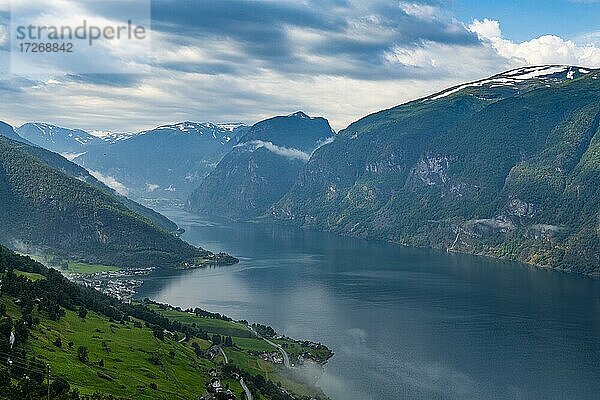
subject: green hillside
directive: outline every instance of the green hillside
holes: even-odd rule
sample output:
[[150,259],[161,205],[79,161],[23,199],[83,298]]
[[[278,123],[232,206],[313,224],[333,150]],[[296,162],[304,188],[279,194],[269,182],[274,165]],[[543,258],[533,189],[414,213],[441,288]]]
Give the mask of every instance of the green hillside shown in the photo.
[[83,181],[113,196],[131,210],[149,219],[153,224],[170,232],[176,232],[178,229],[177,225],[161,214],[153,210],[131,200],[124,196],[120,195],[110,188],[98,180],[85,169],[74,163],[69,161],[60,155],[42,148],[25,144],[18,147],[23,151],[41,160],[48,165],[65,173],[66,174]]
[[[50,398],[63,400],[120,398],[125,399],[190,399],[202,396],[221,398],[206,388],[213,377],[219,377],[222,387],[230,390],[240,399],[245,398],[238,378],[243,378],[255,399],[278,399],[285,400],[298,399],[323,397],[318,391],[300,380],[285,368],[263,360],[260,353],[277,351],[251,333],[245,323],[235,322],[226,317],[197,309],[186,312],[163,305],[139,303],[125,304],[93,290],[73,284],[55,270],[49,269],[27,257],[19,256],[0,246],[0,272],[2,280],[2,292],[0,296],[0,398],[14,400],[39,400],[47,398],[46,365],[50,366]],[[282,344],[296,349],[301,343],[286,338]],[[228,355],[229,363],[225,363],[218,346]],[[325,362],[331,354],[314,354]],[[11,330],[15,336],[14,346],[9,340]],[[280,382],[287,390],[282,390],[275,382]]]
[[600,71],[583,72],[575,67],[552,67],[522,69],[456,88],[365,117],[340,133],[334,142],[317,150],[291,190],[270,212],[277,220],[302,226],[369,238],[383,239],[408,245],[422,246],[508,258],[547,267],[594,275],[600,274],[600,246],[599,227],[600,193],[597,186],[600,175]]
[[50,254],[79,261],[124,267],[141,266],[178,266],[184,262],[194,262],[211,255],[207,251],[193,247],[165,230],[158,227],[147,218],[127,208],[124,202],[116,196],[50,166],[42,158],[34,156],[35,151],[25,145],[0,137],[0,227],[0,241],[26,252]]

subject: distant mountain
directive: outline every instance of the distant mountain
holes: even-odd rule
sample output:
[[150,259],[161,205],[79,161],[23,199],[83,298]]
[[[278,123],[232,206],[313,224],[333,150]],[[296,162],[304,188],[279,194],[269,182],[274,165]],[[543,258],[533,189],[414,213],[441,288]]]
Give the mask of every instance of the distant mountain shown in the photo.
[[110,131],[94,130],[89,132],[90,135],[97,137],[101,139],[107,143],[114,143],[122,140],[126,140],[132,138],[140,133],[134,132],[116,132]]
[[197,262],[211,256],[210,252],[189,245],[150,220],[126,206],[127,202],[110,192],[86,173],[59,156],[39,148],[0,137],[0,227],[0,242],[22,250],[32,249],[38,252],[47,253],[82,261],[127,267],[132,266],[178,266],[185,262]]
[[34,123],[27,123],[17,128],[16,131],[21,137],[38,146],[63,155],[77,155],[84,152],[86,147],[102,144],[103,140],[82,130],[65,128],[45,123],[36,122]]
[[514,259],[542,266],[600,276],[600,70],[566,66],[540,66],[522,68],[463,85],[362,118],[337,135],[335,141],[316,150],[291,189],[269,212],[275,220],[300,226],[369,238],[377,238],[414,246],[424,246]]
[[17,134],[12,126],[4,122],[0,121],[0,136],[6,137],[12,140],[18,141],[24,143],[29,143],[28,141]]
[[95,146],[74,160],[85,168],[117,182],[126,188],[129,196],[138,199],[159,199],[163,198],[184,200],[199,183],[215,166],[226,153],[233,147],[248,128],[242,124],[223,124],[182,122],[176,124],[160,126],[154,129],[142,132],[132,137],[99,146]]
[[263,214],[289,190],[312,152],[323,143],[333,139],[335,133],[325,118],[312,118],[302,112],[298,112],[290,115],[275,117],[255,124],[229,153],[221,161],[217,166],[191,195],[187,205],[188,210],[198,213],[219,215],[237,219],[248,219]]

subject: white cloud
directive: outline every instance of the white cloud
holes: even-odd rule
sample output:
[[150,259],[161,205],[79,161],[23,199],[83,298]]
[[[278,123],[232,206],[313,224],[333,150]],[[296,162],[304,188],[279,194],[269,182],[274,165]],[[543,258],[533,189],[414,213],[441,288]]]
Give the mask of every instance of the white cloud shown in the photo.
[[406,14],[414,16],[423,19],[435,19],[441,14],[441,10],[437,7],[426,4],[411,2],[407,2],[401,1],[399,6]]
[[600,67],[600,47],[590,42],[582,44],[553,35],[545,35],[522,42],[514,42],[503,37],[498,21],[484,19],[483,21],[475,20],[467,27],[473,32],[488,46],[492,47],[496,53],[514,65],[569,64],[589,67]]
[[255,150],[259,148],[264,148],[269,151],[275,154],[288,158],[301,160],[307,162],[310,158],[310,154],[309,154],[297,149],[278,146],[270,142],[255,140],[257,141],[252,141],[239,145],[240,146],[246,147],[250,146]]
[[[155,31],[152,37],[156,59],[151,74],[133,78],[133,83],[119,83],[120,76],[107,77],[109,84],[97,84],[88,75],[87,80],[65,79],[62,74],[50,77],[44,82],[14,80],[18,90],[11,91],[11,102],[0,102],[0,113],[15,125],[42,118],[58,125],[90,130],[139,131],[170,122],[185,120],[238,121],[251,123],[276,115],[285,115],[299,109],[328,118],[335,129],[339,130],[363,116],[465,82],[484,78],[511,68],[533,64],[577,64],[587,67],[600,66],[600,34],[592,33],[569,40],[555,36],[543,36],[523,42],[514,42],[503,37],[500,24],[492,19],[476,20],[467,25],[452,18],[445,9],[421,3],[417,0],[386,3],[400,15],[397,21],[377,13],[372,1],[352,1],[363,8],[346,18],[347,28],[331,30],[292,25],[284,27],[291,53],[287,58],[259,58],[248,52],[244,41],[225,35],[175,36]],[[113,58],[130,51],[127,47],[112,46],[105,50],[112,56],[95,62],[113,63]],[[64,17],[72,20],[71,3],[64,2]],[[12,89],[12,80],[3,81],[0,76],[0,88]],[[142,53],[132,58],[143,63]],[[454,40],[438,40],[449,34]],[[430,36],[422,34],[436,26]],[[341,52],[332,51],[336,42]],[[30,3],[22,0],[22,8]],[[459,30],[466,35],[454,35]],[[403,24],[404,19],[414,24]]]
[[105,175],[97,171],[89,170],[89,173],[98,180],[114,190],[118,193],[124,196],[128,195],[128,189],[120,182],[113,177]]
[[501,37],[501,32],[500,25],[498,21],[487,19],[479,20],[475,20],[468,26],[469,30],[477,34],[480,39],[487,39],[489,40]]
[[156,184],[148,183],[146,185],[146,191],[149,192],[153,192],[159,188],[160,188],[160,186]]
[[4,47],[8,42],[8,29],[6,25],[4,25],[0,24],[0,47]]

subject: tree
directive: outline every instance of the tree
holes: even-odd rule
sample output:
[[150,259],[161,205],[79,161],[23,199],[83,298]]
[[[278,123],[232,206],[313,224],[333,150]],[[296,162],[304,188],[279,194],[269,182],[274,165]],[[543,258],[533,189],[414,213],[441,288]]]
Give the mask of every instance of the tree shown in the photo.
[[160,340],[164,340],[164,329],[158,326],[154,326],[156,327],[153,327],[153,334],[156,338]]
[[50,391],[53,397],[57,397],[65,395],[70,392],[70,386],[66,379],[62,377],[57,377],[50,385]]
[[10,385],[11,384],[11,380],[9,372],[7,368],[3,366],[0,366],[0,388],[4,388]]
[[154,365],[162,365],[162,363],[158,354],[154,353],[149,358],[150,363]]
[[212,341],[213,345],[220,345],[221,343],[221,336],[216,334],[215,333],[212,337]]
[[78,315],[80,318],[85,319],[87,315],[87,311],[88,312],[86,308],[82,306],[80,306],[78,310]]
[[29,334],[29,329],[25,321],[21,320],[15,324],[15,336],[16,342],[20,343],[24,343],[27,341]]
[[79,346],[77,352],[77,356],[80,361],[84,363],[86,363],[88,360],[89,356],[87,347],[83,346]]

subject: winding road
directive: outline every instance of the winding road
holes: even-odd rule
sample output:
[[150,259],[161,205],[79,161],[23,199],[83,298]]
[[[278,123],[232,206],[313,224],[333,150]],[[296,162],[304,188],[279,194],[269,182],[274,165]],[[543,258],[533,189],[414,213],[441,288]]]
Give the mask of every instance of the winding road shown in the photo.
[[257,332],[250,326],[249,327],[249,328],[253,334],[254,334],[259,338],[265,341],[265,342],[278,349],[278,350],[282,355],[284,363],[284,364],[287,368],[291,368],[292,367],[289,356],[285,350],[281,346],[262,336]]
[[[245,393],[247,400],[253,400],[253,397],[249,389],[246,385],[242,377],[241,376],[239,382],[243,389]],[[228,358],[222,347],[218,346],[219,350],[223,357],[226,364],[230,363],[229,362]]]
[[247,400],[253,400],[253,397],[249,389],[246,385],[243,378],[240,378],[240,384],[242,387],[245,393]]
[[219,350],[223,356],[224,358],[225,364],[228,364],[229,363],[228,358],[226,354],[223,349],[219,346]]

